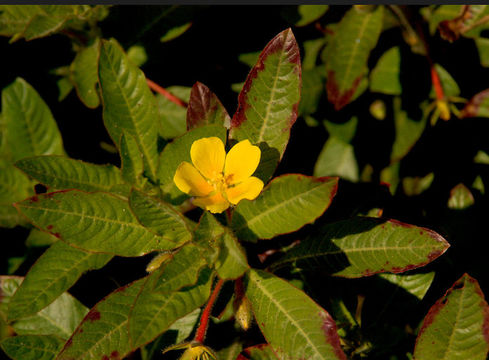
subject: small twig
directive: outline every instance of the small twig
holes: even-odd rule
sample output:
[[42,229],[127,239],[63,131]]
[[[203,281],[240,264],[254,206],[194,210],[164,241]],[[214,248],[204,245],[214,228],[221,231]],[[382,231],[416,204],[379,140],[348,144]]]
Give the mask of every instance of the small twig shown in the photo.
[[185,108],[189,105],[184,101],[175,96],[162,87],[151,80],[150,79],[146,79],[148,86],[154,91],[161,94],[162,95],[172,102],[178,105],[178,106],[185,107]]
[[198,327],[194,341],[201,343],[203,343],[207,329],[208,323],[212,308],[216,300],[224,281],[220,278],[212,292],[209,298],[208,302],[202,313],[200,320],[199,327]]

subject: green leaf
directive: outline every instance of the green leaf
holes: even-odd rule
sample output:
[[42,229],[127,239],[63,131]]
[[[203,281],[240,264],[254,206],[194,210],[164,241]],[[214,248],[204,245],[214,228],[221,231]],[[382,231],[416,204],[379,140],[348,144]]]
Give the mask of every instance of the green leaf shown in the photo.
[[415,196],[420,194],[427,190],[431,185],[434,179],[434,173],[432,172],[423,177],[404,177],[402,180],[402,185],[404,192],[407,196]]
[[489,321],[489,307],[477,281],[465,273],[447,292],[444,296],[433,305],[426,316],[419,331],[413,356],[418,360],[428,359],[432,360],[445,359],[460,359],[485,360],[489,350],[489,341],[487,331],[487,325]]
[[100,100],[97,90],[98,76],[98,63],[100,44],[98,37],[90,46],[80,49],[70,67],[71,77],[79,98],[88,108],[95,108],[99,106]]
[[354,116],[351,119],[343,123],[338,123],[326,120],[323,123],[329,135],[338,139],[346,143],[350,143],[353,139],[355,135],[358,123],[358,117]]
[[140,45],[132,45],[127,51],[127,55],[130,60],[138,67],[141,67],[147,60],[147,55],[146,51],[144,47]]
[[140,256],[153,251],[174,249],[183,243],[173,242],[170,238],[159,236],[140,224],[131,211],[128,202],[110,194],[100,192],[89,193],[73,190],[38,195],[15,205],[36,227],[52,233],[72,245],[89,251],[102,252],[114,255],[125,256]]
[[298,27],[302,27],[312,23],[320,18],[325,14],[329,7],[328,5],[300,5],[296,7],[287,7],[282,11],[282,15],[291,23]]
[[328,55],[326,61],[328,99],[334,106],[336,110],[339,110],[352,101],[353,98],[359,95],[360,91],[365,90],[366,82],[361,90],[361,83],[368,71],[367,62],[370,52],[376,45],[382,28],[383,10],[383,6],[379,5],[374,11],[367,12],[354,7],[349,10],[342,19],[336,28],[330,43],[326,49]]
[[18,225],[23,225],[27,224],[25,218],[20,215],[14,207],[13,203],[24,199],[29,196],[34,194],[33,185],[26,175],[16,168],[8,161],[0,159],[0,227],[7,227],[12,228]]
[[[152,360],[155,353],[161,352],[161,349],[164,349],[171,345],[183,342],[191,333],[199,319],[200,309],[195,309],[195,310],[177,321],[164,333],[153,342],[146,346],[141,348],[141,354],[142,360]],[[231,359],[235,360],[235,358]]]
[[[156,98],[160,119],[159,128],[159,132],[162,137],[166,139],[173,139],[186,133],[187,129],[187,110],[186,108],[176,104],[161,94],[157,94]],[[180,99],[188,103],[191,95],[191,88],[180,86],[170,86],[165,89]]]
[[386,51],[380,58],[377,63],[377,64],[370,74],[370,91],[382,93],[390,95],[400,95],[402,91],[402,87],[400,81],[400,67],[401,59],[400,48],[397,46]]
[[57,81],[58,91],[59,91],[58,100],[60,102],[66,98],[70,93],[73,90],[74,86],[70,80],[66,77],[63,77]]
[[241,352],[243,348],[243,344],[239,341],[235,341],[230,345],[222,349],[217,352],[217,356],[218,360],[237,360],[239,355]]
[[196,82],[193,86],[191,91],[187,109],[186,120],[187,128],[191,129],[202,126],[212,124],[217,124],[229,128],[231,120],[226,109],[224,107],[216,95],[206,86],[200,82]]
[[177,320],[190,313],[204,304],[210,295],[211,286],[213,277],[210,270],[206,269],[200,272],[198,281],[195,285],[183,288],[178,291],[166,292],[155,292],[151,290],[151,282],[144,287],[131,310],[129,320],[129,331],[132,347],[137,348],[147,343],[166,330]]
[[226,230],[209,211],[204,211],[195,230],[193,242],[203,249],[203,254],[209,266],[213,266],[218,256],[222,239],[221,238]]
[[73,285],[83,273],[89,270],[99,269],[105,265],[113,256],[104,254],[91,253],[78,249],[72,247],[58,240],[47,250],[43,254],[30,269],[21,285],[13,297],[10,302],[8,316],[9,320],[27,317],[36,313],[50,304]]
[[201,252],[199,248],[193,244],[189,244],[184,246],[174,254],[172,259],[168,261],[156,271],[154,277],[155,277],[152,291],[156,292],[167,293],[174,291],[177,291],[186,286],[191,286],[196,284],[200,272],[206,264],[205,259],[201,256]]
[[19,335],[21,336],[10,337],[3,340],[0,345],[4,352],[13,360],[54,360],[56,356],[61,349],[65,341],[58,337],[53,335]]
[[181,192],[173,182],[173,178],[177,169],[181,162],[186,161],[191,163],[190,152],[191,146],[194,141],[204,137],[209,137],[214,136],[219,137],[225,144],[226,140],[226,128],[218,125],[207,125],[191,130],[184,135],[167,144],[160,156],[160,167],[158,175],[162,189],[165,195],[165,200],[173,204],[180,204],[189,196]]
[[122,184],[123,182],[119,169],[112,165],[97,165],[77,160],[62,156],[38,156],[36,157],[25,158],[16,162],[15,165],[29,176],[53,190],[75,189],[87,191],[91,192],[96,191],[110,191],[112,187]]
[[474,39],[476,47],[477,47],[481,66],[485,67],[489,67],[489,39],[487,38],[486,38],[479,37]]
[[273,265],[274,270],[288,264],[300,268],[307,269],[324,268],[333,275],[349,278],[356,278],[384,272],[399,273],[424,266],[437,258],[445,252],[449,246],[448,242],[441,236],[432,230],[396,221],[377,218],[358,217],[325,225],[315,234],[304,240],[297,246],[293,248]]
[[11,153],[11,159],[14,161],[25,157],[39,155],[49,155],[53,154],[60,155],[64,154],[61,136],[55,121],[49,109],[46,104],[35,90],[24,79],[18,78],[2,91],[2,116],[5,127],[5,133],[1,142],[5,141]]
[[130,61],[118,43],[114,40],[102,40],[100,49],[99,68],[99,76],[104,106],[103,111],[104,123],[114,143],[118,145],[123,131],[134,137],[143,156],[146,173],[150,179],[155,180],[158,166],[157,138],[158,132],[158,114],[155,99],[148,86],[143,72]]
[[129,313],[133,304],[147,278],[143,278],[123,287],[117,289],[95,305],[85,317],[72,336],[65,344],[63,349],[58,356],[56,360],[95,360],[114,358],[123,358],[132,351],[127,331]]
[[325,78],[324,69],[318,66],[312,69],[304,70],[302,73],[302,93],[298,111],[300,116],[311,114],[316,112],[320,100],[323,94],[324,90],[324,86]]
[[307,224],[314,222],[329,206],[336,193],[338,178],[319,178],[296,174],[288,174],[273,179],[258,198],[252,201],[244,200],[239,203],[234,211],[231,225],[239,239],[251,241],[258,239],[270,239],[278,235],[295,231]]
[[263,344],[254,346],[244,349],[243,351],[247,356],[250,360],[277,360],[278,358],[271,346],[267,344]]
[[158,199],[149,196],[139,191],[133,189],[129,198],[129,204],[136,217],[142,225],[159,235],[175,243],[182,244],[191,240],[192,235],[183,215],[177,211],[174,207]]
[[476,117],[484,117],[489,118],[489,89],[486,89],[473,96],[465,106],[460,114],[461,118]]
[[355,156],[353,146],[332,135],[326,142],[318,157],[314,170],[314,176],[339,176],[344,179],[354,182],[359,181],[359,174],[358,165]]
[[30,232],[26,240],[25,245],[28,247],[43,247],[52,245],[55,242],[59,240],[58,238],[51,234],[34,228]]
[[429,17],[429,24],[430,34],[435,34],[437,28],[440,22],[445,20],[449,20],[454,18],[461,14],[462,5],[440,5]]
[[393,101],[395,136],[391,154],[391,162],[395,162],[400,160],[409,153],[409,152],[421,136],[425,128],[428,117],[424,116],[419,120],[414,120],[409,117],[406,111],[402,110],[401,104],[401,100],[399,97],[395,97]]
[[[69,337],[88,310],[83,304],[67,293],[62,293],[53,303],[34,315],[22,319],[13,323],[12,327],[18,335],[56,335],[64,339]],[[0,287],[2,295],[0,299],[0,315],[5,318],[6,308],[11,301],[14,294],[22,282],[23,278],[15,276],[0,276]]]
[[426,294],[430,287],[433,281],[435,276],[435,272],[428,272],[430,273],[411,274],[413,275],[405,274],[379,274],[378,276],[383,279],[403,289],[420,300],[422,300]]
[[448,201],[448,208],[456,210],[463,210],[473,205],[475,201],[473,196],[470,190],[462,183],[460,183],[450,190],[450,197]]
[[137,142],[133,136],[127,133],[123,132],[121,139],[120,146],[121,168],[120,173],[123,179],[130,184],[139,184],[142,175],[144,170],[144,165],[141,152],[138,147]]
[[[451,75],[442,67],[438,64],[435,64],[434,67],[439,77],[445,96],[457,96],[461,93],[458,85]],[[433,85],[430,94],[431,99],[436,97],[434,87]]]
[[218,275],[222,280],[236,279],[242,276],[249,268],[244,250],[241,247],[235,236],[227,230],[220,239],[220,251],[216,260],[215,267]]
[[250,300],[257,323],[264,336],[280,359],[296,359],[300,358],[329,360],[334,359],[347,360],[341,348],[335,322],[328,313],[305,294],[285,281],[271,274],[258,270],[250,270],[246,288],[246,296]]
[[186,32],[191,26],[193,22],[189,22],[179,25],[178,25],[168,30],[160,39],[161,42],[167,42],[172,40],[180,36]]
[[280,33],[269,42],[262,52],[256,64],[248,75],[244,86],[239,95],[237,110],[232,119],[229,137],[239,141],[247,139],[252,143],[260,146],[262,160],[255,175],[265,181],[272,175],[278,162],[282,157],[290,136],[290,130],[297,117],[298,104],[300,99],[301,77],[301,69],[299,49],[291,29],[287,29]]

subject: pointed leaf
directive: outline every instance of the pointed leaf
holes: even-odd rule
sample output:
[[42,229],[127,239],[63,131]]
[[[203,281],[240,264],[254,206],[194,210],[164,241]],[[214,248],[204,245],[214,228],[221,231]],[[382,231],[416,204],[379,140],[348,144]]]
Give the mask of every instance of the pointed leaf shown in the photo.
[[11,157],[13,161],[29,156],[54,154],[63,155],[64,153],[61,136],[56,123],[50,110],[34,88],[21,78],[17,78],[16,80],[2,91],[2,116],[5,127],[5,133],[1,142],[5,141],[11,153]]
[[467,208],[473,205],[475,201],[473,196],[470,190],[462,183],[460,183],[450,190],[450,197],[448,201],[448,208],[458,210],[462,210]]
[[141,175],[143,174],[144,166],[142,155],[139,149],[136,141],[134,137],[127,133],[123,132],[123,134],[121,137],[120,147],[121,165],[121,174],[123,179],[130,184],[138,184],[140,180]]
[[432,230],[391,220],[376,218],[359,217],[325,225],[320,229],[319,233],[311,236],[292,249],[272,267],[276,269],[285,265],[294,265],[300,268],[309,269],[321,267],[336,276],[354,278],[373,275],[377,273],[386,272],[398,273],[424,266],[434,260],[445,252],[449,246],[445,239]]
[[329,7],[328,5],[300,5],[296,7],[286,7],[282,13],[284,17],[298,27],[302,27],[307,25],[313,22],[321,17],[325,14]]
[[0,344],[1,347],[10,358],[14,360],[54,360],[56,356],[63,346],[65,341],[58,337],[53,335],[18,335],[20,336],[11,337],[4,339]]
[[424,116],[419,120],[414,120],[409,117],[406,111],[402,110],[401,100],[398,96],[393,101],[395,130],[396,132],[391,154],[391,162],[395,162],[400,160],[409,153],[409,152],[421,136],[425,128],[428,116]]
[[315,221],[329,206],[337,190],[338,178],[318,178],[297,174],[288,174],[273,179],[260,196],[255,201],[244,200],[239,203],[234,212],[231,224],[239,239],[251,241],[258,239],[270,239],[278,235],[295,231],[307,224]]
[[461,111],[461,118],[476,117],[484,117],[489,118],[489,89],[486,89],[473,96]]
[[422,300],[429,289],[433,281],[435,276],[435,272],[428,272],[430,273],[411,274],[413,275],[405,274],[379,274],[378,276],[383,279],[403,289],[414,296],[420,300]]
[[199,248],[191,243],[182,247],[178,252],[173,255],[171,260],[167,261],[154,275],[154,283],[152,291],[156,292],[167,293],[180,290],[182,287],[194,285],[197,282],[199,274],[202,269],[206,264],[205,259],[201,256],[201,252]]
[[415,359],[420,360],[426,359],[435,360],[441,359],[448,360],[462,359],[485,360],[489,350],[489,337],[488,333],[489,315],[489,307],[477,281],[465,273],[447,292],[444,296],[433,305],[426,316],[419,331],[414,352]]
[[70,71],[72,75],[72,79],[79,98],[88,108],[95,108],[99,106],[100,100],[97,89],[98,77],[98,61],[100,46],[98,37],[90,46],[80,49],[70,67]]
[[487,38],[479,37],[475,39],[474,39],[476,46],[478,50],[480,62],[481,66],[485,67],[489,67],[489,39]]
[[260,178],[265,181],[272,175],[278,162],[282,157],[290,136],[290,130],[297,117],[298,105],[300,97],[301,79],[301,69],[299,49],[291,29],[287,29],[280,33],[268,43],[260,55],[258,61],[249,74],[238,98],[238,108],[231,121],[230,138],[240,141],[247,139],[252,143],[260,146],[262,153],[262,161],[257,171]]
[[149,196],[139,191],[133,189],[130,195],[129,204],[132,210],[142,225],[159,235],[175,243],[182,244],[191,240],[192,235],[183,215],[177,211],[174,207],[158,199]]
[[[171,101],[166,97],[158,93],[156,96],[159,115],[160,115],[160,135],[165,139],[172,139],[181,136],[187,132],[187,123],[186,119],[187,109]],[[165,89],[172,94],[186,103],[189,102],[189,98],[191,93],[191,87],[175,86],[170,86]]]
[[250,270],[247,283],[246,294],[251,303],[256,320],[264,336],[280,359],[297,359],[301,358],[330,360],[335,359],[347,360],[340,346],[340,339],[337,333],[335,322],[328,313],[305,294],[285,281],[271,274],[258,270]]
[[18,213],[13,205],[14,202],[22,200],[29,196],[34,194],[33,185],[26,175],[16,168],[8,161],[0,159],[0,227],[7,227],[12,228],[18,225],[25,225],[27,220]]
[[338,176],[349,181],[356,182],[359,180],[359,174],[358,165],[355,156],[353,146],[334,136],[331,136],[326,142],[318,157],[314,170],[314,176]]
[[168,250],[178,247],[182,242],[174,242],[169,238],[157,235],[141,225],[131,211],[128,202],[107,193],[87,193],[74,190],[72,191],[63,191],[35,196],[16,204],[17,208],[36,226],[57,236],[68,243],[86,250],[122,256],[139,256],[157,250]]
[[390,95],[400,95],[402,91],[402,87],[400,81],[400,67],[401,59],[400,48],[397,46],[386,51],[380,58],[377,64],[370,74],[370,91],[382,93]]
[[219,99],[217,97],[209,88],[200,82],[196,82],[193,86],[191,92],[186,115],[187,129],[192,129],[201,126],[212,124],[222,125],[229,128],[231,120],[226,110]]
[[242,276],[249,268],[244,250],[241,247],[235,236],[234,237],[230,231],[226,231],[220,241],[220,251],[216,261],[215,267],[219,277],[224,280],[232,279],[236,279]]
[[375,10],[370,12],[353,7],[347,12],[335,29],[335,31],[330,43],[327,48],[328,54],[326,65],[327,77],[327,87],[328,99],[334,106],[336,110],[339,110],[351,102],[353,98],[359,95],[361,83],[368,71],[367,62],[370,52],[376,45],[382,28],[383,10],[383,6],[379,5]]
[[246,357],[242,355],[235,360],[242,360],[246,359],[255,360],[277,360],[278,358],[273,349],[270,345],[266,344],[261,344],[263,345],[258,345],[246,348],[242,351],[246,354]]
[[137,348],[147,343],[166,330],[177,320],[188,314],[203,305],[209,297],[213,278],[209,269],[205,269],[200,272],[198,281],[195,285],[183,288],[178,291],[166,292],[153,292],[151,289],[151,282],[144,287],[131,310],[129,322],[129,331],[132,347]]
[[226,128],[219,125],[208,125],[191,130],[184,135],[167,144],[160,156],[160,167],[158,177],[162,185],[162,189],[165,194],[165,200],[173,204],[179,204],[189,197],[179,190],[174,183],[173,178],[177,169],[181,162],[186,161],[191,163],[190,152],[191,146],[194,141],[204,137],[211,137],[215,136],[220,138],[226,144]]
[[[458,85],[451,75],[444,68],[438,64],[435,64],[434,67],[440,79],[441,84],[445,95],[448,96],[458,96],[460,93],[460,89]],[[436,98],[436,93],[433,85],[430,94],[430,98]]]
[[158,166],[157,140],[158,130],[157,124],[158,114],[155,99],[148,86],[144,75],[141,70],[131,63],[118,43],[114,40],[107,41],[102,40],[100,49],[99,70],[99,76],[104,106],[103,111],[104,123],[115,144],[119,145],[119,141],[123,130],[133,136],[136,140],[143,157],[146,173],[151,179],[155,180]]
[[112,187],[123,183],[120,172],[114,165],[97,165],[77,160],[62,156],[37,156],[22,159],[14,164],[32,178],[45,185],[52,190],[75,189],[93,192],[94,191],[110,191]]
[[358,117],[353,115],[348,121],[340,123],[335,122],[326,120],[323,123],[330,137],[334,137],[346,143],[350,143],[353,139],[355,135],[357,129],[358,121]]
[[59,240],[57,237],[51,234],[34,228],[30,232],[26,240],[25,245],[28,247],[43,247],[52,245],[54,243]]
[[34,314],[41,310],[51,303],[59,296],[73,285],[83,273],[89,270],[98,269],[104,266],[112,257],[112,255],[91,253],[78,249],[72,247],[60,241],[58,241],[47,250],[44,253],[30,269],[21,285],[13,297],[10,302],[8,315],[9,319],[14,319],[23,318]]
[[116,290],[96,304],[85,317],[74,333],[65,344],[63,349],[56,359],[59,360],[96,360],[114,358],[123,358],[132,351],[130,346],[127,328],[129,312],[146,278],[143,278]]
[[193,242],[203,249],[203,254],[209,266],[213,266],[218,257],[221,243],[221,239],[225,231],[225,227],[219,223],[215,217],[209,212],[205,210],[200,219],[197,228],[195,229]]

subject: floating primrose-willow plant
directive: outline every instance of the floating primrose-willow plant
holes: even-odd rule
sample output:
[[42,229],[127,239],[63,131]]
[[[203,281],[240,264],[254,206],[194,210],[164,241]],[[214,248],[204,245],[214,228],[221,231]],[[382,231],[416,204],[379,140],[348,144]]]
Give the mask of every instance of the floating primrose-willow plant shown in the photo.
[[[77,92],[85,103],[103,107],[103,122],[120,157],[120,166],[91,164],[68,157],[52,114],[38,93],[20,77],[2,91],[0,175],[16,186],[15,192],[9,193],[8,226],[20,225],[30,229],[29,241],[42,241],[50,247],[34,262],[25,276],[0,276],[0,329],[7,329],[0,348],[13,359],[104,360],[122,359],[137,351],[143,360],[150,360],[170,351],[182,351],[181,360],[241,359],[343,359],[371,350],[369,337],[358,334],[365,329],[361,321],[361,300],[355,317],[343,300],[335,281],[371,277],[407,291],[412,298],[422,299],[433,280],[434,272],[397,275],[430,264],[449,248],[448,242],[433,230],[377,216],[357,216],[337,221],[326,212],[342,184],[337,176],[312,176],[296,173],[274,174],[283,157],[299,113],[303,75],[299,48],[291,28],[277,34],[257,57],[239,93],[237,110],[231,118],[217,96],[201,83],[196,83],[183,102],[145,77],[131,52],[126,53],[116,40],[96,37],[83,45],[70,69],[79,77],[82,62],[93,77],[83,77],[94,92],[89,96],[78,83]],[[416,359],[440,358],[438,347],[447,345],[453,351],[455,343],[446,345],[445,337],[471,337],[472,347],[457,358],[484,359],[487,353],[488,306],[476,280],[466,274],[432,307],[420,328],[413,353]],[[325,94],[338,110],[350,103],[365,78],[368,54],[375,45],[382,28],[385,6],[351,7],[328,37]],[[142,257],[144,265],[134,271],[141,277],[114,290],[89,309],[67,292],[85,272],[102,269],[115,258],[130,265],[129,258]],[[153,90],[161,101],[169,101],[187,114],[182,133],[160,139],[165,131]],[[223,323],[230,324],[229,336],[217,343],[212,335]],[[69,15],[81,24],[91,13],[83,6]],[[308,285],[312,278],[326,285],[328,299]],[[63,25],[72,36],[82,29],[69,22]],[[43,183],[48,192],[36,194],[32,188]],[[359,52],[354,64],[348,55],[354,47]],[[309,71],[306,81],[314,81]],[[37,130],[27,137],[29,128]]]

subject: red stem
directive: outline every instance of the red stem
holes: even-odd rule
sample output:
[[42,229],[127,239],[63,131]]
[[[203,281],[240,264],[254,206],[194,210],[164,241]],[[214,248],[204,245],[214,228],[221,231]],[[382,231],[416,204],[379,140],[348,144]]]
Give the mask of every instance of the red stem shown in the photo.
[[434,89],[436,94],[437,100],[443,100],[445,97],[444,93],[439,76],[434,66],[431,66],[431,76]]
[[216,300],[224,281],[220,278],[209,298],[208,302],[202,313],[199,326],[196,333],[194,340],[200,343],[203,343],[205,336],[208,324],[209,319],[213,305]]
[[175,96],[162,87],[151,80],[150,79],[146,79],[148,86],[154,91],[161,94],[162,95],[172,102],[178,105],[178,106],[185,107],[185,108],[189,105],[184,101]]

